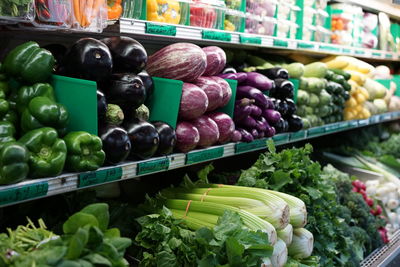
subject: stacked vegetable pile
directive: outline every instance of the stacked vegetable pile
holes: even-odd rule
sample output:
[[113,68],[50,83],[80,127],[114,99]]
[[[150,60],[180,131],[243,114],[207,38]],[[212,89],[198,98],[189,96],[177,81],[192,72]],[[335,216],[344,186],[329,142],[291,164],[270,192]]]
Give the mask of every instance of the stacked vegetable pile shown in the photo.
[[[277,191],[243,187],[203,183],[195,185],[189,181],[190,186],[164,189],[157,201],[152,203],[152,209],[158,212],[166,213],[165,208],[176,219],[182,220],[190,230],[201,232],[215,232],[224,227],[235,227],[234,235],[244,238],[251,234],[259,238],[245,241],[248,247],[257,246],[257,239],[263,243],[259,248],[259,257],[247,263],[244,258],[236,258],[246,266],[259,266],[262,262],[268,266],[284,266],[287,261],[288,254],[294,257],[306,258],[311,255],[313,248],[313,236],[310,232],[303,228],[307,221],[307,213],[304,202],[297,198]],[[150,218],[148,216],[138,220],[143,228],[135,240],[149,238],[147,231]],[[237,222],[226,222],[227,226],[221,223],[229,217],[235,217]],[[145,260],[146,249],[142,248],[138,257]],[[200,257],[206,256],[200,249],[198,252]],[[261,255],[261,253],[270,252],[272,249],[272,254]],[[179,265],[189,264],[188,259]],[[227,245],[234,241],[227,239]],[[214,234],[218,239],[218,233]],[[206,239],[211,243],[211,239]]]
[[122,266],[129,266],[128,262],[124,259],[125,250],[131,245],[132,241],[128,238],[120,237],[120,233],[118,229],[114,228],[108,228],[109,220],[109,216],[108,205],[103,203],[88,205],[80,211],[72,215],[63,225],[63,233],[58,235],[46,229],[46,225],[40,219],[38,228],[28,219],[29,222],[27,226],[20,226],[15,230],[8,229],[8,234],[0,234],[0,264],[3,266]]
[[[308,223],[305,228],[314,234],[315,242],[313,255],[320,257],[320,266],[357,266],[362,259],[382,244],[378,231],[378,223],[373,215],[369,214],[369,209],[367,205],[359,194],[352,192],[351,180],[347,177],[339,177],[335,169],[329,168],[322,171],[319,164],[310,160],[309,156],[312,150],[310,145],[300,148],[286,149],[277,154],[273,145],[269,143],[269,153],[262,154],[254,165],[241,173],[238,185],[276,190],[298,197],[305,203],[308,213]],[[303,258],[304,255],[296,258]],[[343,183],[343,187],[338,186]]]
[[99,89],[97,93],[98,103],[99,134],[103,142],[103,148],[106,154],[106,163],[115,164],[123,161],[128,157],[132,159],[146,159],[156,155],[166,155],[172,153],[176,142],[176,137],[174,129],[164,122],[146,122],[149,118],[149,109],[143,104],[152,93],[154,88],[152,79],[144,69],[147,62],[147,53],[143,46],[134,39],[127,37],[111,37],[100,40],[89,38],[84,38],[77,41],[62,58],[61,63],[58,67],[58,73],[67,76],[96,81]]
[[48,82],[56,60],[49,51],[39,47],[36,42],[28,42],[16,47],[7,54],[0,69],[0,159],[1,164],[0,179],[0,184],[7,184],[19,182],[27,178],[39,178],[59,175],[64,169],[71,171],[88,171],[95,170],[102,166],[105,157],[100,138],[85,132],[73,132],[67,133],[68,113],[65,107],[61,104],[57,103],[53,87]]
[[147,67],[148,72],[152,75],[160,77],[180,80],[184,81],[179,112],[179,121],[176,128],[177,142],[177,149],[182,152],[187,152],[197,148],[205,148],[217,144],[223,144],[232,140],[235,127],[233,121],[228,115],[217,110],[227,105],[232,95],[232,90],[228,82],[221,78],[216,76],[225,66],[226,58],[225,52],[220,48],[213,46],[201,48],[193,44],[187,43],[176,43],[163,48],[149,57],[149,61]]

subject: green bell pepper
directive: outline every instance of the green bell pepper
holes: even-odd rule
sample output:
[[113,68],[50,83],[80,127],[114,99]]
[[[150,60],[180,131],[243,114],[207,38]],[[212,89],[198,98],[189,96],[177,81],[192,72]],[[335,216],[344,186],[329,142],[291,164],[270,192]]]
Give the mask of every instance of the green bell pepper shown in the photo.
[[19,117],[15,111],[11,109],[5,114],[5,115],[0,118],[0,121],[4,121],[11,122],[16,128],[19,124],[18,125],[19,119]]
[[56,130],[52,128],[47,127],[43,128],[37,129],[28,132],[18,141],[25,145],[30,152],[29,165],[29,177],[36,178],[54,176],[59,175],[62,171],[66,160],[67,150],[64,140],[59,138]]
[[50,76],[52,72],[53,68],[55,64],[55,60],[52,54],[47,50],[39,47],[39,45],[35,42],[31,41],[20,45],[16,47],[6,55],[5,59],[4,59],[2,68],[6,74],[28,83],[45,82]]
[[98,136],[90,134],[86,132],[80,131],[68,133],[64,138],[67,148],[67,153],[66,168],[71,171],[75,171],[79,172],[86,171],[91,171],[95,170],[99,168],[103,165],[105,158],[105,153],[102,149],[102,141]]
[[0,150],[0,184],[8,184],[15,183],[19,182],[23,180],[27,177],[29,170],[29,164],[28,166],[29,158],[29,152],[26,147],[22,144],[18,142],[7,142]]
[[7,142],[16,141],[15,138],[16,130],[14,126],[11,122],[5,121],[0,121],[0,150]]
[[43,96],[48,98],[53,101],[55,101],[55,97],[53,88],[50,84],[46,83],[36,83],[36,84],[29,86],[23,86],[18,90],[17,105],[17,109],[19,113],[22,113],[24,110],[29,104],[31,100],[35,97],[39,96]]
[[9,86],[7,81],[1,81],[0,79],[0,91],[4,94],[1,94],[5,96],[0,98],[3,98],[8,94],[9,90]]
[[52,127],[56,129],[61,135],[65,134],[68,120],[68,113],[64,106],[55,102],[52,100],[46,97],[39,96],[32,99],[27,107],[22,114],[21,121],[21,128],[23,132],[26,132],[35,129],[45,127]]
[[4,99],[0,99],[0,118],[1,118],[6,115],[9,111],[10,110],[10,106],[8,101]]

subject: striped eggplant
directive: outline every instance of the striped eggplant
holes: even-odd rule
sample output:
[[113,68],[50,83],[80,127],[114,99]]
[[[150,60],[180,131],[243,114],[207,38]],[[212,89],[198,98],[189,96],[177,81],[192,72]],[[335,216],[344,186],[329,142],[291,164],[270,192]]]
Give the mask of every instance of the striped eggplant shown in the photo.
[[149,57],[148,60],[146,70],[152,76],[180,80],[187,82],[194,81],[203,74],[206,69],[207,63],[207,58],[205,53],[199,46],[189,43],[175,43],[161,49]]

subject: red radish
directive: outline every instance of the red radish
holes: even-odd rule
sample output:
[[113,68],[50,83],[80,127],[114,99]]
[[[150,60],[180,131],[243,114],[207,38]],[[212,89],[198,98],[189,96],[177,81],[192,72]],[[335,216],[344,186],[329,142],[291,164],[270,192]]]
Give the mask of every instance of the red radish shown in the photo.
[[372,199],[368,197],[367,196],[365,200],[368,206],[372,207],[374,203],[373,199]]
[[365,200],[367,196],[365,190],[359,189],[359,193],[363,196],[364,200]]
[[206,93],[208,100],[208,104],[207,111],[212,111],[220,107],[223,100],[223,91],[220,85],[212,79],[208,77],[200,77],[196,80],[195,84],[199,87]]
[[353,186],[352,191],[358,193],[359,191],[360,190],[355,187],[354,188]]
[[365,189],[365,184],[363,184],[360,180],[356,180],[352,182],[352,185],[360,189],[361,189],[365,190],[366,188]]
[[182,89],[182,93],[179,112],[179,117],[188,120],[194,119],[199,117],[204,114],[208,107],[208,98],[205,92],[197,86],[193,84],[189,83],[184,83]]
[[375,211],[371,209],[370,208],[370,213],[375,216]]
[[381,214],[382,214],[382,207],[380,205],[376,205],[375,211],[375,215],[377,216]]

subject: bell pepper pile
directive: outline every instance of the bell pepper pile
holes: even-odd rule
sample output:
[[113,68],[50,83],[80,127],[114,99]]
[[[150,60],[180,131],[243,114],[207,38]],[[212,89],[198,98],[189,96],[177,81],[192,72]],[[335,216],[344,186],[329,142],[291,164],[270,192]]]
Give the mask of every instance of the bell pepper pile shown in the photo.
[[152,21],[167,23],[174,24],[179,24],[181,17],[181,11],[179,1],[173,0],[147,0],[147,20]]
[[67,132],[67,126],[69,119],[68,110],[56,100],[54,89],[48,82],[50,78],[55,64],[55,60],[52,54],[34,42],[28,42],[16,47],[7,54],[2,65],[0,62],[0,184],[10,184],[19,182],[27,178],[38,178],[54,176],[61,174],[63,170],[74,171],[94,171],[103,165],[106,155],[102,149],[102,142],[99,137],[85,132]]

